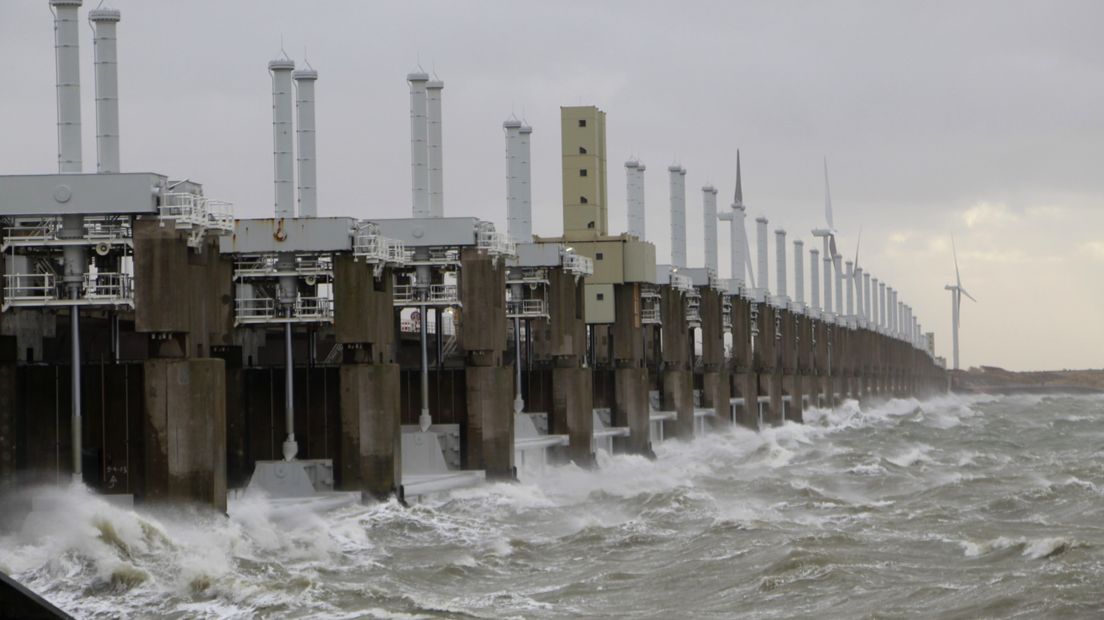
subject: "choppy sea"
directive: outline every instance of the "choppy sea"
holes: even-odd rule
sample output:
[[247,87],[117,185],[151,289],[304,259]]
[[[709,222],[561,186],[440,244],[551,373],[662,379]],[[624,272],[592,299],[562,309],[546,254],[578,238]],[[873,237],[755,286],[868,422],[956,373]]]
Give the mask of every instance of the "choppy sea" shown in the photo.
[[121,509],[79,489],[39,489],[47,500],[14,531],[0,533],[0,568],[77,617],[248,618],[492,618],[509,617],[768,618],[1035,618],[1104,617],[1104,396],[948,396],[926,401],[896,400],[862,410],[853,401],[835,409],[806,411],[806,422],[756,432],[735,428],[687,442],[669,441],[656,447],[657,460],[601,454],[597,472],[565,466],[523,472],[522,482],[460,490],[405,507],[393,502],[366,506],[341,498],[304,504],[284,504],[253,497],[232,502],[229,518],[180,509],[171,512]]

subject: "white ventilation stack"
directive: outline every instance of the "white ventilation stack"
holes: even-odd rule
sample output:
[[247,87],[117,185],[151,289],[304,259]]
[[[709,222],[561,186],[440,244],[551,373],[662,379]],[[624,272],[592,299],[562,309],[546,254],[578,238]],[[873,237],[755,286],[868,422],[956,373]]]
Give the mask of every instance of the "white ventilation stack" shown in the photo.
[[645,239],[646,230],[645,219],[644,185],[643,180],[645,166],[637,160],[631,159],[625,162],[627,189],[627,232],[641,240]]
[[845,265],[846,293],[846,300],[845,304],[846,310],[846,316],[850,317],[854,317],[854,305],[853,301],[854,297],[854,284],[853,261],[846,261]]
[[51,0],[50,4],[54,12],[56,74],[58,142],[58,173],[82,173],[81,116],[79,38],[78,11],[83,0]]
[[861,267],[856,266],[854,270],[855,296],[856,315],[861,319],[865,320],[867,318],[864,310],[863,283],[863,271]]
[[295,65],[290,59],[277,59],[269,62],[268,66],[272,79],[275,189],[275,214],[277,218],[295,218],[294,174],[293,131],[293,112],[292,75]]
[[[78,11],[82,4],[81,0],[51,0],[50,5],[54,12],[58,140],[58,173],[82,173],[82,162]],[[71,398],[71,433],[73,472],[74,482],[83,481],[82,464],[81,370],[79,311],[76,305],[70,309],[71,391],[77,397]],[[82,243],[64,247],[64,281],[69,295],[75,299],[80,297],[83,278],[87,263],[87,249]],[[60,237],[80,240],[84,235],[84,221],[81,215],[67,215],[63,217]]]
[[705,241],[705,266],[715,278],[718,273],[718,261],[717,198],[718,190],[711,185],[707,185],[702,188],[703,194],[703,214]]
[[784,308],[788,303],[788,286],[786,268],[786,253],[787,249],[786,238],[786,231],[780,228],[775,230],[776,242],[776,284],[777,294],[775,300],[777,305]]
[[523,125],[519,120],[509,119],[503,123],[506,145],[507,199],[507,224],[509,237],[516,242],[527,243],[532,241],[531,211],[526,196],[528,184],[523,185],[522,179],[525,174],[522,167],[527,167],[528,163],[522,153],[522,133]]
[[871,293],[871,277],[869,273],[863,273],[864,299],[864,315],[868,322],[873,321]]
[[89,20],[93,24],[94,62],[94,72],[96,93],[97,153],[97,173],[116,173],[120,171],[117,51],[116,28],[121,18],[120,11],[113,9],[96,9],[89,12]]
[[800,310],[804,303],[804,289],[803,240],[793,240],[795,280],[794,281],[794,299]]
[[819,267],[820,263],[819,252],[816,248],[811,248],[810,253],[810,281],[811,293],[810,298],[813,310],[819,312],[821,308],[820,299],[820,290]]
[[443,152],[442,129],[442,93],[445,82],[435,79],[426,83],[427,95],[427,135],[429,211],[432,217],[440,218],[444,216],[443,199]]
[[822,256],[824,273],[823,274],[823,284],[824,310],[829,313],[833,313],[832,278],[832,259],[828,240],[826,236],[824,239],[824,247]]
[[312,218],[317,217],[317,181],[315,91],[315,83],[318,78],[318,72],[311,68],[294,71],[292,75],[295,83],[296,97],[296,128],[297,144],[299,217]]
[[671,245],[671,265],[677,268],[685,267],[687,262],[686,258],[685,193],[685,180],[686,170],[679,165],[672,165],[668,168],[670,182],[670,223]]
[[878,304],[879,326],[884,334],[887,326],[886,307],[886,287],[884,281],[875,283],[878,288]]
[[842,255],[837,254],[834,258],[832,262],[834,270],[835,280],[834,288],[835,298],[834,307],[836,315],[843,315],[845,308],[843,298],[844,291],[843,282],[844,274],[843,276]]
[[428,182],[428,156],[427,89],[428,75],[418,70],[407,75],[410,89],[411,154],[413,218],[427,218],[431,216],[429,205]]
[[757,288],[761,291],[764,296],[769,295],[768,251],[768,221],[766,217],[761,216],[755,219],[757,226],[757,259],[758,267],[757,272],[759,280]]

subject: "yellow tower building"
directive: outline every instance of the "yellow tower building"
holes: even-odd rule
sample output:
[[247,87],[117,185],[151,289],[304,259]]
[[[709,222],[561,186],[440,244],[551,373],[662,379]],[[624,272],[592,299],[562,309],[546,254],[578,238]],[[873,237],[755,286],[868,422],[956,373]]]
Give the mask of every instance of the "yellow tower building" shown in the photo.
[[580,240],[591,239],[608,234],[608,227],[605,112],[594,106],[561,107],[561,128],[563,167],[562,181],[564,238],[568,240]]

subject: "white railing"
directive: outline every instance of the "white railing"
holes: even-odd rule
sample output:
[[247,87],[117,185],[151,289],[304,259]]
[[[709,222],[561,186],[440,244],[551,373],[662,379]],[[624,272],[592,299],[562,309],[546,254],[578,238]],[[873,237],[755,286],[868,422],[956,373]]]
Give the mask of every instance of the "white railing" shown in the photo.
[[159,215],[162,220],[173,222],[177,228],[190,228],[196,226],[206,227],[207,221],[202,202],[202,197],[191,193],[172,192],[166,194],[163,204],[159,208]]
[[659,299],[660,295],[657,289],[653,286],[649,284],[645,284],[641,286],[641,290],[640,295],[642,300],[647,299]]
[[333,301],[328,297],[300,297],[289,307],[270,297],[250,297],[235,299],[235,315],[237,323],[278,322],[320,322],[333,320]]
[[393,289],[393,306],[405,306],[426,304],[427,305],[451,305],[459,303],[458,286],[449,284],[432,284],[428,288],[411,285],[395,285]]
[[516,243],[509,239],[508,235],[495,231],[493,224],[489,222],[480,222],[477,226],[477,247],[479,250],[498,255],[513,256],[517,255]]
[[669,282],[671,287],[677,290],[684,291],[688,291],[693,289],[693,280],[688,276],[675,273],[671,273],[669,277]]
[[641,311],[641,320],[642,324],[661,324],[661,315],[660,308],[656,306],[642,306]]
[[544,269],[528,269],[521,270],[519,277],[516,270],[510,274],[516,277],[508,277],[506,281],[507,285],[517,284],[522,285],[545,285],[549,284],[547,273]]
[[224,233],[232,233],[234,229],[234,221],[233,204],[226,201],[206,199],[205,204],[206,218],[207,220],[206,225],[208,229]]
[[544,318],[548,317],[545,301],[541,299],[522,299],[520,300],[512,300],[507,302],[507,318]]
[[238,255],[234,264],[234,279],[253,278],[270,278],[285,275],[290,275],[301,277],[332,278],[333,270],[332,258],[328,255],[311,255],[297,256],[292,264],[287,266],[280,264],[277,254],[262,254],[260,255]]
[[109,272],[98,272],[94,274],[84,274],[84,297],[89,300],[116,301],[133,300],[133,278],[130,274]]
[[38,273],[32,274],[20,273],[4,274],[4,300],[6,304],[22,302],[33,302],[53,300],[58,299],[58,291],[56,276],[50,273]]
[[[354,236],[354,257],[358,259],[362,258],[369,262],[382,263],[402,264],[407,262],[408,252],[404,244],[400,241],[381,236],[378,225],[372,222],[360,222]],[[414,254],[410,251],[409,256]]]
[[69,296],[61,279],[55,273],[24,273],[4,274],[4,309],[15,306],[27,307],[106,306],[133,306],[134,302],[133,275],[126,273],[95,272],[83,274],[80,297],[73,298]]
[[102,243],[113,244],[129,243],[133,236],[129,217],[88,216],[82,220],[83,225],[80,236],[73,238],[62,238],[61,233],[63,228],[61,218],[54,216],[36,218],[18,218],[3,229],[3,239],[0,248],[4,250],[12,246],[23,247],[31,247],[51,245],[94,245]]
[[593,275],[593,262],[590,258],[570,252],[563,253],[562,265],[563,269],[568,272],[576,275],[587,276]]

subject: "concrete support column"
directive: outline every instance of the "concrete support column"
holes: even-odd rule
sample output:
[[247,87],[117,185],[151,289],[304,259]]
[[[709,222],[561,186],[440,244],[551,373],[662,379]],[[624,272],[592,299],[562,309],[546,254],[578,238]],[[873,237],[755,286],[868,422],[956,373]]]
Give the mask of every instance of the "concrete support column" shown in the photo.
[[464,431],[466,452],[466,469],[484,469],[488,479],[515,479],[514,460],[513,373],[511,368],[494,365],[482,366],[469,365],[465,372],[467,420]]
[[671,369],[663,371],[662,378],[662,409],[666,411],[677,411],[677,417],[675,423],[675,433],[678,438],[686,440],[693,439],[694,432],[693,376],[689,370],[677,369]]
[[363,499],[383,499],[396,493],[401,483],[401,444],[399,370],[398,364],[343,364],[340,369],[340,467],[337,477],[337,489],[344,491],[360,491]]
[[616,439],[615,447],[620,451],[632,454],[653,455],[650,440],[650,419],[648,397],[648,378],[647,369],[640,367],[628,367],[614,369],[615,399],[614,406],[611,412],[613,426],[629,427],[630,431],[629,437]]
[[17,365],[17,340],[15,336],[0,336],[0,494],[15,485],[16,459],[15,426],[18,407],[17,396],[18,392]]
[[568,458],[580,467],[591,467],[594,463],[592,444],[593,440],[593,394],[592,375],[590,369],[574,366],[570,367],[557,367],[552,370],[552,393],[553,405],[549,420],[550,432],[554,434],[569,434],[570,442],[566,452]]
[[146,500],[151,501],[167,501],[205,504],[225,513],[226,507],[226,414],[225,363],[219,359],[155,359],[144,361],[144,408],[146,416],[145,456]]

